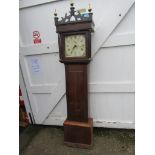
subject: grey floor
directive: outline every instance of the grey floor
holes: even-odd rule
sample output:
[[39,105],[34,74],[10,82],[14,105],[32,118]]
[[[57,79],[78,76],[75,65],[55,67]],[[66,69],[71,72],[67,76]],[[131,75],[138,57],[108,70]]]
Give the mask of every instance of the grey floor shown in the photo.
[[20,155],[134,155],[134,147],[135,137],[134,130],[126,130],[112,129],[98,128],[94,128],[94,134],[93,132],[94,139],[93,149],[84,149],[74,148],[68,147],[63,144],[63,129],[62,127],[42,126],[30,126],[20,134]]

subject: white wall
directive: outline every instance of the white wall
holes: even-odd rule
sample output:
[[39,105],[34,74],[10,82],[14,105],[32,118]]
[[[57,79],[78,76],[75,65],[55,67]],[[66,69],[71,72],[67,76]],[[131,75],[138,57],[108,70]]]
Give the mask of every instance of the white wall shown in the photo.
[[[132,0],[85,0],[86,1],[78,0],[74,0],[77,9],[83,8],[87,7],[90,2],[92,6],[94,15],[93,16],[95,24],[95,31],[92,35],[92,49],[93,59],[88,67],[89,87],[89,114],[94,120],[94,126],[102,127],[123,128],[134,128],[134,48],[134,1]],[[56,8],[59,16],[60,16],[69,11],[69,1],[65,0],[61,1],[56,1],[48,3],[43,3],[47,1],[39,0],[34,2],[21,0],[20,5],[20,62],[30,102],[25,104],[30,104],[31,106],[36,124],[61,125],[66,117],[66,107],[65,84],[64,65],[59,62],[57,39],[53,17],[54,8]],[[41,32],[42,45],[33,45],[32,31],[37,30]],[[39,73],[34,73],[32,67],[32,61],[37,58],[39,66]],[[35,5],[39,3],[42,3],[41,5]]]

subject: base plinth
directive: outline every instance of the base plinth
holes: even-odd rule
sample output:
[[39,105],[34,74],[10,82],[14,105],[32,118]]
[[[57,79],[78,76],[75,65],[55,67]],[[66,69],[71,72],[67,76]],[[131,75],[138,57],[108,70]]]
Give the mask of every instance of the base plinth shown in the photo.
[[88,123],[82,122],[70,121],[66,120],[64,123],[64,143],[68,146],[75,147],[86,148],[90,148],[92,146],[93,136],[93,120],[94,119],[90,118],[88,119]]

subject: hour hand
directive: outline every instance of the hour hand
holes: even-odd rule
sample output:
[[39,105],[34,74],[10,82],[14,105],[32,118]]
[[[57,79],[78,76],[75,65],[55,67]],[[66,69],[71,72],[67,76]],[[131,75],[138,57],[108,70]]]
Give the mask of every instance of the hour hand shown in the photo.
[[74,44],[77,44],[77,42],[73,40]]
[[74,50],[77,46],[75,44],[72,49],[71,54],[72,54]]

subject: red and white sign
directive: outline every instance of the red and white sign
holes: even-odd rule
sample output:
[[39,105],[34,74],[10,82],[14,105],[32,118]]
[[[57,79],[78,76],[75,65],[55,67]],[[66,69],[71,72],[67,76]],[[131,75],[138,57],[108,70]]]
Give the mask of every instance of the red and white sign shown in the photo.
[[38,31],[33,31],[33,36],[34,40],[33,38],[34,44],[38,44],[41,43],[40,32]]

